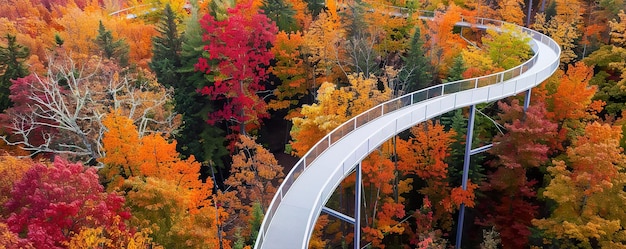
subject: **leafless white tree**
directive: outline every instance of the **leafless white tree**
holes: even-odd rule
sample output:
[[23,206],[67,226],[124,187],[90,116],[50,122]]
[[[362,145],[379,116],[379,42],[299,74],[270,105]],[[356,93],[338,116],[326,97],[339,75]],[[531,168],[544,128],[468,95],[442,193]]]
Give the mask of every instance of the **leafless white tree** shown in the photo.
[[94,58],[78,63],[69,56],[50,57],[47,72],[43,75],[34,74],[15,83],[11,94],[15,96],[14,107],[7,110],[2,119],[9,134],[1,137],[7,144],[18,146],[32,155],[43,153],[63,154],[74,159],[94,162],[105,154],[102,149],[102,137],[107,128],[102,125],[103,116],[114,110],[118,110],[121,114],[133,119],[140,135],[155,132],[168,133],[177,127],[176,116],[168,105],[171,96],[170,92],[160,86],[149,72],[139,69],[134,71],[121,69],[112,62]]

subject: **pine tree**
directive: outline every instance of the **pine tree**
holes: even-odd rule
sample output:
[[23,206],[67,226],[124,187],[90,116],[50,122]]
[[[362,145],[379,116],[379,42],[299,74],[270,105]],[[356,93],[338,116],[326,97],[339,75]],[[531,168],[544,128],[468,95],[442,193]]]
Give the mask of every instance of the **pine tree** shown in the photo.
[[249,223],[251,227],[251,235],[250,237],[251,245],[254,245],[256,239],[258,235],[258,231],[259,231],[264,217],[263,210],[261,205],[259,202],[255,202],[252,206],[252,218],[249,222]]
[[129,49],[128,44],[122,39],[115,40],[112,35],[111,31],[106,29],[101,20],[99,24],[98,34],[95,40],[95,42],[101,50],[103,56],[107,59],[117,58],[120,65],[125,67],[128,63],[129,55],[128,57]]
[[24,59],[29,56],[29,49],[21,45],[16,43],[16,37],[10,34],[6,34],[7,46],[5,47],[0,46],[0,112],[3,111],[12,105],[12,104],[9,98],[10,92],[10,87],[12,84],[11,80],[27,76],[29,73],[27,68],[24,64]]
[[298,27],[294,16],[296,13],[291,4],[286,2],[283,0],[264,0],[261,8],[264,10],[264,14],[273,21],[275,22],[277,27],[282,31],[289,32],[296,31]]
[[323,0],[305,0],[305,1],[307,4],[307,6],[313,17],[317,17],[324,9],[325,5],[325,1]]
[[211,164],[217,167],[224,167],[222,157],[228,154],[225,145],[224,131],[218,126],[207,125],[206,121],[209,113],[214,110],[213,103],[209,98],[198,93],[197,90],[208,83],[202,72],[195,72],[194,67],[201,55],[204,44],[202,40],[202,31],[199,24],[197,14],[197,9],[192,9],[192,14],[186,24],[186,31],[182,37],[181,56],[181,67],[176,72],[180,75],[180,79],[174,91],[175,107],[176,112],[182,114],[182,124],[179,131],[176,135],[178,146],[177,150],[182,154],[186,156],[194,155],[197,161],[201,162],[205,165]]
[[466,66],[462,56],[457,56],[454,60],[453,64],[450,67],[449,73],[448,75],[447,82],[451,82],[461,80],[465,78],[461,75],[467,70],[467,66]]
[[421,32],[418,26],[416,27],[415,32],[411,40],[409,51],[403,59],[406,65],[399,74],[399,78],[406,84],[406,91],[410,92],[424,88],[429,85],[431,78],[429,74],[429,62],[425,56],[422,48],[425,42],[421,38]]
[[178,22],[174,13],[168,3],[164,10],[163,16],[160,22],[157,26],[157,31],[161,34],[152,39],[153,51],[153,56],[149,66],[156,74],[159,82],[166,87],[174,87],[179,82],[180,76],[176,70],[182,66],[181,60],[182,42],[177,29]]

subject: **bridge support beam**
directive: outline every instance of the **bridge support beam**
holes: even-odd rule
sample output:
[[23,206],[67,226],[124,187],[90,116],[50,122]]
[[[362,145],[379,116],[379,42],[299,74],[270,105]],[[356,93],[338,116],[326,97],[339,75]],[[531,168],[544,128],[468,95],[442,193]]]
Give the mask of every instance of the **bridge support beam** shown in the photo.
[[326,207],[322,207],[322,212],[324,212],[334,217],[346,222],[350,224],[355,224],[355,219],[337,211],[333,209]]
[[532,88],[530,89],[528,89],[525,94],[524,105],[524,112],[525,114],[529,106],[530,102]]
[[361,162],[359,162],[356,167],[356,171],[355,172],[356,176],[355,187],[355,196],[354,231],[354,249],[360,249],[360,244],[361,232],[360,230],[361,226],[360,222],[361,206],[362,195],[361,197],[362,189],[362,177]]
[[362,188],[362,177],[361,162],[359,162],[356,167],[356,171],[355,172],[356,176],[355,187],[355,198],[354,231],[354,249],[360,249],[360,241],[361,233],[360,229],[361,227],[360,216],[361,212]]
[[[467,191],[467,184],[468,180],[469,172],[470,159],[472,154],[472,148],[473,132],[476,107],[475,105],[471,105],[470,108],[468,125],[466,137],[466,142],[464,159],[462,181],[462,189]],[[460,249],[461,247],[462,235],[463,231],[465,210],[465,205],[461,203],[457,225],[456,244],[455,248]]]

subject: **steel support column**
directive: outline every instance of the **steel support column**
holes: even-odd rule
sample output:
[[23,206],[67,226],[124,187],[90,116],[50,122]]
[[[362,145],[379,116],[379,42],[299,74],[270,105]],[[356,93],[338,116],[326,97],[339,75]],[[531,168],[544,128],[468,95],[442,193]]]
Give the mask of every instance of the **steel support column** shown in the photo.
[[361,203],[362,183],[361,184],[362,177],[361,162],[359,162],[356,167],[355,174],[356,174],[355,189],[355,202],[354,225],[354,249],[360,249],[360,239],[361,235],[360,226]]
[[[476,106],[471,104],[469,112],[469,118],[466,137],[466,142],[464,159],[462,181],[462,189],[467,191],[467,186],[471,154],[471,150],[473,137],[473,132]],[[465,211],[465,205],[461,203],[457,225],[456,244],[455,248],[457,249],[461,248],[461,244]]]
[[528,89],[525,94],[524,105],[524,113],[526,112],[529,106],[530,102],[532,88],[530,89]]

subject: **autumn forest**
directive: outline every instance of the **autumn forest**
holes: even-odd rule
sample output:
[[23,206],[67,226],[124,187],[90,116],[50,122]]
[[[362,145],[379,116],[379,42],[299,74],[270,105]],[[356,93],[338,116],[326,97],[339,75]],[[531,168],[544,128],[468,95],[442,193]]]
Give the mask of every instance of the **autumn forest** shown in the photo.
[[[347,120],[383,102],[423,88],[507,70],[533,58],[529,37],[508,24],[496,31],[454,26],[463,18],[486,17],[528,27],[552,37],[561,47],[560,65],[555,74],[532,91],[530,107],[524,108],[524,94],[477,106],[472,148],[493,144],[492,149],[471,157],[468,188],[460,188],[469,110],[459,109],[422,123],[392,138],[363,160],[361,243],[366,248],[451,248],[460,244],[467,248],[626,248],[626,129],[626,3],[622,0],[179,0],[0,0],[0,248],[253,248],[265,213],[279,185],[292,167],[317,141]],[[352,248],[353,226],[322,212],[309,243],[309,248]],[[345,178],[326,205],[344,213],[354,212],[355,176]],[[462,241],[455,241],[460,205],[466,206]],[[403,7],[407,15],[391,15],[391,6]],[[419,19],[420,11],[429,11],[433,18]]]

